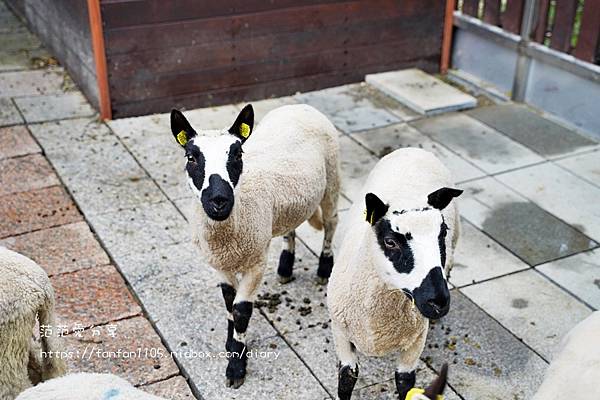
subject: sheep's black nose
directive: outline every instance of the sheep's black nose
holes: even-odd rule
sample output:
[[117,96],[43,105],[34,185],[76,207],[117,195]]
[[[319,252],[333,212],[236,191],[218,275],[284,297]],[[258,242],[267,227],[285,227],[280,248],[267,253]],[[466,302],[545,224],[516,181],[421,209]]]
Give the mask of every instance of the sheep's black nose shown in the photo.
[[227,206],[228,200],[226,197],[222,196],[216,196],[211,199],[211,205],[216,209],[214,210],[220,211],[224,209]]
[[439,313],[447,307],[449,302],[449,297],[441,297],[441,296],[429,300],[427,301],[427,305],[429,305],[434,311]]

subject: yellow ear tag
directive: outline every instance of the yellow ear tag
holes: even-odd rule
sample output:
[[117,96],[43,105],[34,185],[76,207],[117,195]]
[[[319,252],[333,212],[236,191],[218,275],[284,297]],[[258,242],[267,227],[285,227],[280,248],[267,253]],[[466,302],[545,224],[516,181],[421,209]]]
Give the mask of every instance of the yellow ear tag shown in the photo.
[[[418,388],[412,388],[407,394],[405,398],[405,400],[413,400],[413,397],[418,394],[422,394],[424,393],[424,389]],[[436,398],[436,400],[444,400],[444,396],[442,395],[437,395]]]
[[250,133],[250,127],[248,124],[244,123],[242,123],[241,125],[240,123],[239,131],[240,135],[245,139],[249,137]]
[[185,131],[183,130],[177,134],[177,141],[178,141],[180,145],[184,146],[187,142],[187,135]]
[[364,211],[364,216],[365,220],[371,224],[372,226],[373,222],[373,219],[374,213],[370,213],[372,214],[369,216],[366,209]]

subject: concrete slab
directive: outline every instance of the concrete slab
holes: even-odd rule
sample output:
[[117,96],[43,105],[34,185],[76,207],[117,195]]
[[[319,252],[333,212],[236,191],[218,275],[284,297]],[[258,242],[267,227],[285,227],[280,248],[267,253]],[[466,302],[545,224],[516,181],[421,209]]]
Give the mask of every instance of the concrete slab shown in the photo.
[[535,271],[528,270],[461,289],[464,294],[481,307],[489,314],[546,359],[549,362],[559,347],[560,342],[566,333],[579,322],[591,314],[591,310],[586,306]]
[[464,114],[452,114],[414,121],[411,125],[438,142],[442,143],[463,158],[490,174],[521,167],[544,161],[544,159],[525,147],[472,118]]
[[42,45],[40,41],[37,37],[26,30],[18,30],[11,32],[5,32],[0,35],[0,47],[2,50],[7,52],[11,51],[12,52],[25,51],[38,48]]
[[180,375],[172,378],[145,386],[140,387],[140,389],[153,395],[172,400],[194,400],[196,399],[192,393],[186,379]]
[[[464,184],[459,186],[466,191],[460,198],[460,209],[463,216],[476,226],[530,265],[536,265],[595,247],[597,244],[591,239],[544,210],[534,203],[522,197],[492,178],[484,178]],[[543,235],[535,235],[530,232],[543,232]]]
[[486,314],[460,292],[453,290],[451,294],[452,300],[449,314],[431,327],[423,356],[427,364],[438,370],[443,363],[449,363],[449,384],[465,399],[486,399],[507,398],[524,400],[532,397],[542,380],[548,364],[497,322]]
[[14,101],[22,113],[27,123],[34,123],[60,119],[79,117],[90,117],[96,114],[95,110],[91,107],[81,92],[75,91],[63,94],[14,98]]
[[15,126],[11,127],[0,128],[0,160],[3,159],[31,154],[40,153],[41,150],[25,126]]
[[[51,56],[46,50],[42,48],[34,49],[18,51],[6,51],[0,50],[0,72],[9,71],[16,71],[21,70],[36,69],[36,63],[47,59]],[[2,22],[0,22],[0,32],[2,31]],[[0,21],[3,19],[0,16]]]
[[509,104],[478,108],[468,112],[468,114],[506,135],[541,155],[547,157],[560,156],[589,148],[598,144],[593,141],[544,118],[524,105]]
[[39,154],[31,154],[22,157],[0,160],[0,182],[3,182],[0,186],[0,196],[42,188],[61,184],[60,181],[43,155]]
[[350,200],[354,200],[365,182],[368,175],[377,162],[379,160],[367,150],[351,139],[346,136],[342,136],[339,141],[340,147],[341,179],[341,190]]
[[529,266],[482,232],[469,222],[463,219],[461,233],[455,253],[455,263],[450,275],[450,282],[454,285],[458,287],[471,284],[513,272],[529,268]]
[[599,187],[600,187],[600,150],[596,150],[591,152],[578,155],[562,159],[556,161],[556,163],[567,169],[576,175]]
[[13,102],[10,98],[0,98],[0,126],[7,126],[19,124],[23,123],[23,119],[17,108]]
[[382,157],[391,152],[399,148],[406,147],[419,147],[434,153],[451,171],[455,180],[459,182],[485,176],[485,172],[476,167],[450,150],[442,144],[431,139],[411,126],[406,124],[396,124],[380,128],[352,134],[351,137],[373,152],[377,156]]
[[30,96],[52,94],[58,94],[63,92],[62,86],[65,80],[65,72],[62,70],[34,70],[30,71],[25,71],[7,72],[0,74],[0,97],[7,97]]
[[394,71],[367,75],[365,78],[366,82],[387,94],[403,104],[423,115],[430,115],[470,108],[475,107],[478,101],[475,98],[465,93],[418,69],[406,69],[408,70]]
[[580,299],[584,301],[596,310],[600,309],[600,250],[596,250],[580,253],[576,255],[541,265],[535,268],[539,271]]
[[308,104],[316,108],[330,118],[337,128],[346,133],[375,128],[399,122],[402,118],[394,114],[383,104],[370,97],[370,93],[364,87],[359,84],[353,84],[297,95],[298,102]]
[[538,204],[544,209],[571,225],[596,241],[600,241],[600,210],[598,206],[598,200],[600,196],[600,188],[589,183],[551,163],[547,163],[500,175],[496,177],[502,182],[510,186]]

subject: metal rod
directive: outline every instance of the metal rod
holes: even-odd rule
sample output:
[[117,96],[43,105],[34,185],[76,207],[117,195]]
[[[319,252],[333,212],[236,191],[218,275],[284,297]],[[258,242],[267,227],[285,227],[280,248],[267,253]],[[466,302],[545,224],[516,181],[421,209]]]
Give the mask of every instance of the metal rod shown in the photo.
[[531,65],[531,58],[526,54],[525,49],[529,44],[532,31],[533,31],[537,5],[537,0],[526,0],[520,31],[521,37],[518,47],[518,56],[513,84],[512,93],[511,98],[515,101],[523,102],[525,100]]
[[88,7],[89,19],[92,43],[94,57],[96,69],[96,78],[99,92],[100,114],[102,119],[112,119],[112,112],[109,93],[105,47],[101,15],[100,4],[100,0],[87,0]]

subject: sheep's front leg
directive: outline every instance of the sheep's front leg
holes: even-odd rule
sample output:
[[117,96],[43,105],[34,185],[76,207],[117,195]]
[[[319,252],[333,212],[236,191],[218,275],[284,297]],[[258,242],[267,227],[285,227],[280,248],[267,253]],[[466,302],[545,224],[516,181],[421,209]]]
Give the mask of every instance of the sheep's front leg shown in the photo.
[[228,320],[227,331],[226,348],[227,350],[233,346],[234,333],[233,305],[236,294],[236,288],[238,284],[235,274],[220,273],[221,278],[221,282],[219,286],[221,287],[223,297],[228,314],[227,322]]
[[332,329],[336,351],[339,360],[338,369],[338,396],[340,400],[348,400],[350,399],[355,385],[358,378],[359,371],[355,348],[353,344],[347,339],[343,333],[335,323],[332,323]]
[[236,389],[240,387],[244,382],[246,374],[247,360],[246,335],[247,328],[253,311],[253,300],[256,290],[262,279],[264,268],[265,266],[261,265],[251,270],[244,273],[240,281],[234,300],[232,308],[233,320],[233,337],[227,349],[230,354],[226,371],[227,385]]
[[411,347],[404,351],[400,352],[397,363],[397,367],[395,373],[395,381],[399,400],[405,400],[407,393],[415,386],[416,378],[416,374],[415,370],[420,356],[423,350],[428,330],[428,323],[426,323],[423,331],[416,340]]
[[281,284],[289,283],[292,280],[293,268],[295,257],[295,230],[290,231],[290,232],[283,236],[284,247],[280,256],[278,268],[277,272],[278,274],[278,279]]

